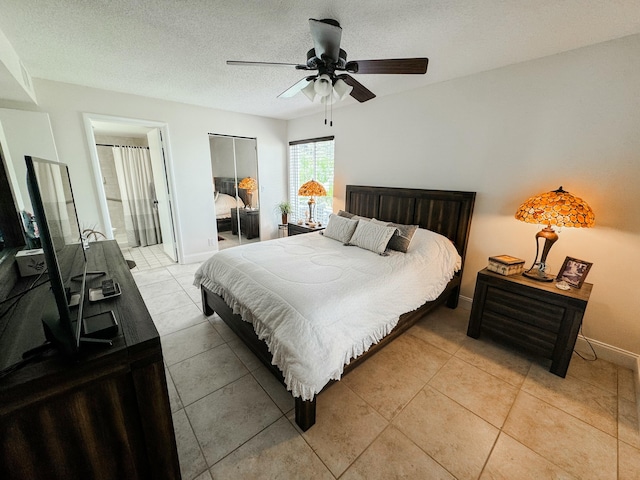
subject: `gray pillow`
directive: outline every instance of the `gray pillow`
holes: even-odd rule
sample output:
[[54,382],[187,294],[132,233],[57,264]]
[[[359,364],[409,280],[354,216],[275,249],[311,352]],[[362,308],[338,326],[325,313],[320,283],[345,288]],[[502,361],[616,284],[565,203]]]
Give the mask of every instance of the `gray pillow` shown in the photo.
[[337,215],[342,217],[351,219],[356,220],[370,221],[371,219],[367,217],[363,217],[352,213],[341,210],[339,210]]
[[327,225],[324,231],[322,232],[324,236],[337,240],[345,244],[348,244],[355,230],[359,220],[354,220],[337,215],[331,214]]
[[386,248],[396,229],[395,227],[377,224],[372,221],[367,221],[365,222],[359,221],[349,243],[356,246],[372,251],[381,255],[385,253]]
[[375,219],[371,221],[377,224],[391,226],[396,228],[396,232],[389,242],[388,247],[389,249],[405,253],[407,252],[415,232],[420,227],[417,225],[406,225],[380,221]]
[[356,215],[351,213],[343,210],[339,210],[337,214],[339,216],[347,218],[352,218]]

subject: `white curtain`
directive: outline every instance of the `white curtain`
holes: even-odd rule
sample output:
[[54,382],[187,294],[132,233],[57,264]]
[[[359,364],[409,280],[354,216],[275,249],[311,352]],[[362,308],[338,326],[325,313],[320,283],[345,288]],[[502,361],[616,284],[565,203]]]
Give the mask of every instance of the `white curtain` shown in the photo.
[[117,146],[112,148],[118,181],[121,193],[124,212],[125,227],[129,246],[145,246],[157,244],[162,242],[158,213],[154,203],[155,195],[150,155],[148,149],[135,147]]

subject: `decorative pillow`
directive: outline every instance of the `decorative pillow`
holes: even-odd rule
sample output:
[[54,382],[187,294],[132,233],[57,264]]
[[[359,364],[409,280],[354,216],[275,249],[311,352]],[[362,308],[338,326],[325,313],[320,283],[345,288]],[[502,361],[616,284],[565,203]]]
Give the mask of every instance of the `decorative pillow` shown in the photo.
[[389,249],[405,253],[407,252],[414,234],[419,227],[416,225],[406,225],[380,221],[373,218],[372,222],[376,224],[390,226],[396,228],[396,232],[389,242],[388,247]]
[[351,219],[356,220],[370,221],[371,219],[367,217],[364,217],[341,210],[340,209],[337,215],[342,217]]
[[337,240],[345,244],[348,244],[358,224],[358,221],[350,219],[337,215],[331,214],[327,225],[324,231],[322,232],[324,236]]
[[357,226],[349,243],[358,247],[369,250],[382,255],[384,254],[390,240],[396,231],[395,227],[377,224],[371,221],[358,221]]

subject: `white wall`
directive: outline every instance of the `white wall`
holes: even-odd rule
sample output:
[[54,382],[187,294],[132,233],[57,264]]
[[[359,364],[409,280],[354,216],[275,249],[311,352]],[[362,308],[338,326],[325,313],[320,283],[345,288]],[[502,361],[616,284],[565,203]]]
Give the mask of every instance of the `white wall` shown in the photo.
[[[91,113],[168,123],[168,142],[176,190],[174,193],[180,244],[179,257],[183,263],[205,260],[217,247],[208,246],[208,240],[217,238],[208,133],[215,133],[257,138],[259,171],[262,203],[269,213],[269,206],[277,204],[286,190],[286,123],[282,121],[136,96],[48,81],[37,80],[35,84],[40,110],[49,114],[60,161],[69,164],[80,217],[82,222],[103,227],[83,121],[82,113]],[[261,215],[261,238],[277,237],[277,215]],[[15,108],[15,103],[6,104]]]
[[58,159],[49,117],[46,113],[0,108],[0,140],[7,164],[7,171],[18,208],[33,212],[26,182],[26,165],[24,157],[27,155],[52,160]]
[[[586,200],[596,212],[596,228],[586,230],[565,228],[547,258],[555,274],[567,255],[594,262],[586,281],[595,284],[582,327],[586,336],[640,355],[640,138],[640,34],[432,86],[333,110],[333,128],[325,127],[320,114],[288,122],[289,141],[335,134],[335,210],[344,207],[345,184],[375,185],[477,191],[477,195],[462,289],[463,296],[472,297],[476,272],[486,266],[488,255],[511,254],[531,262],[535,253],[534,236],[539,227],[514,220],[515,209],[530,196],[560,187]],[[440,62],[447,59],[432,58],[430,68]],[[365,75],[358,78],[366,85]]]

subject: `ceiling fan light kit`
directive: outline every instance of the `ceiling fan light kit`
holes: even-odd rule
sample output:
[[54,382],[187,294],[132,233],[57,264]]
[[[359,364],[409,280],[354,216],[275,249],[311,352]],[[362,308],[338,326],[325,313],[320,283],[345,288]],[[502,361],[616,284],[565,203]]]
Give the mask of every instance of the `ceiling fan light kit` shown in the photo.
[[[278,96],[283,98],[293,97],[301,91],[312,102],[318,97],[325,106],[330,105],[345,98],[349,95],[361,103],[376,98],[374,94],[349,74],[426,74],[429,58],[414,58],[347,61],[347,52],[340,47],[342,29],[338,21],[331,19],[325,19],[319,20],[309,19],[311,36],[315,46],[307,52],[307,59],[305,64],[290,64],[278,62],[261,62],[227,61],[227,65],[260,66],[284,66],[293,67],[298,70],[312,71],[317,70],[318,74],[305,77]],[[348,72],[339,74],[335,72]]]
[[331,78],[326,74],[321,74],[314,82],[314,89],[316,94],[321,97],[325,97],[329,96],[332,92],[332,87],[333,89]]

